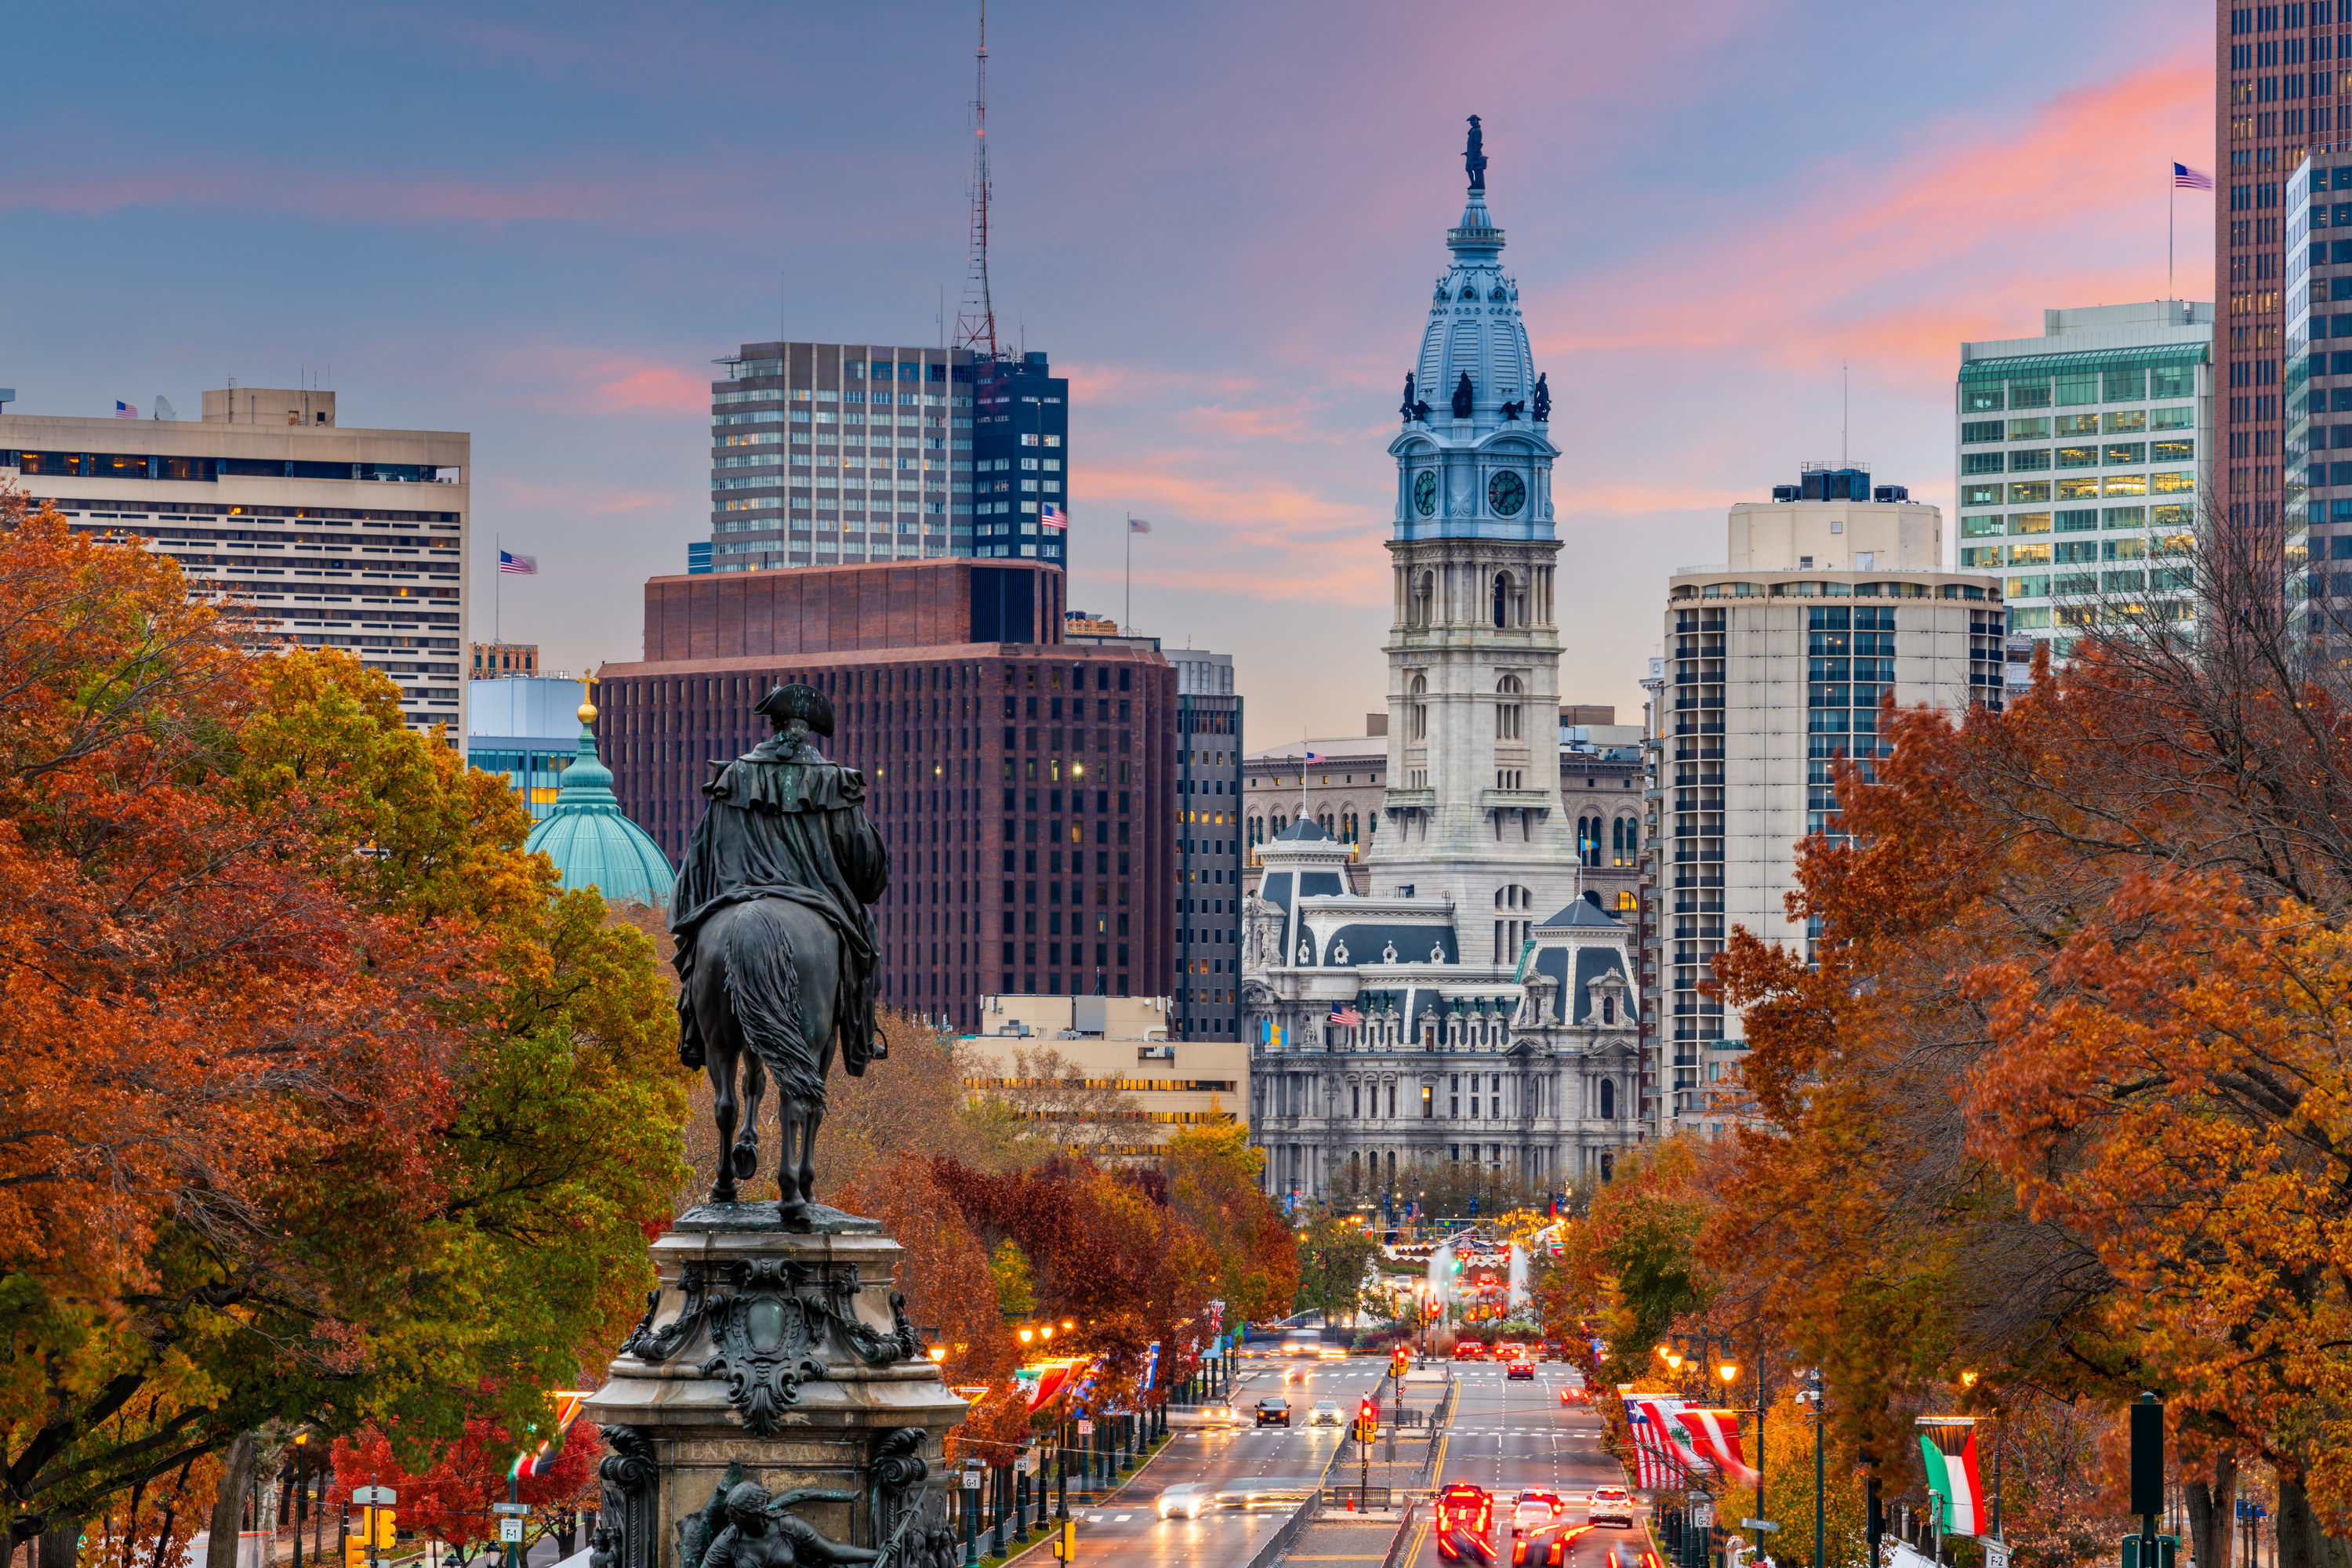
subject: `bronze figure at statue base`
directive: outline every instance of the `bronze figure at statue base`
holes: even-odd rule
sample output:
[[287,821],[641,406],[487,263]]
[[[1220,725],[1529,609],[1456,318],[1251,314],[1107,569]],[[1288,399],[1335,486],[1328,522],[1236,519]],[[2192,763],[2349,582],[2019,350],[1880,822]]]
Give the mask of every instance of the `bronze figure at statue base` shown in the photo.
[[599,1467],[604,1503],[594,1542],[593,1568],[794,1568],[795,1564],[878,1563],[884,1568],[949,1568],[962,1556],[940,1458],[940,1434],[962,1420],[968,1406],[943,1386],[892,1285],[900,1248],[874,1222],[810,1204],[787,1215],[776,1203],[698,1205],[651,1246],[660,1288],[583,1414],[598,1424],[610,1452]]

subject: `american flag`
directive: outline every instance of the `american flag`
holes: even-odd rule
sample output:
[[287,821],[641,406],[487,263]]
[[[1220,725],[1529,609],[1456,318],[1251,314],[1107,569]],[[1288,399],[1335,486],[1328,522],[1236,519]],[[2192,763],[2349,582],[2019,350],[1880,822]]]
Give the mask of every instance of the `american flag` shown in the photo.
[[537,571],[536,557],[518,554],[501,550],[499,553],[499,572],[508,574],[535,574]]
[[1360,1027],[1363,1022],[1361,1014],[1352,1007],[1335,1007],[1328,1019],[1332,1024],[1346,1027]]
[[1129,532],[1149,534],[1151,531],[1151,524],[1148,520],[1131,517],[1128,517]]
[[114,416],[118,418],[137,419],[139,416],[137,406],[117,399],[114,405]]
[[2214,188],[2212,176],[2195,170],[2176,161],[2172,166],[2173,171],[2172,188],[2210,191]]
[[1040,519],[1041,525],[1047,528],[1066,529],[1066,515],[1058,504],[1050,501],[1043,503]]

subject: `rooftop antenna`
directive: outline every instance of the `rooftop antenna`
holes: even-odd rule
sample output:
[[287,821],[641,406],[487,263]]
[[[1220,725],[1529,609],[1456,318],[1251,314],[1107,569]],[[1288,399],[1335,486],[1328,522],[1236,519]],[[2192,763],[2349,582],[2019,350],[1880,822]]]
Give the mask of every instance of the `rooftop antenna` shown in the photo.
[[985,136],[985,0],[981,0],[979,13],[979,42],[976,53],[976,91],[973,102],[974,166],[971,192],[971,249],[966,287],[954,330],[955,346],[973,353],[977,358],[993,362],[997,357],[996,327],[990,290],[987,257],[991,187]]

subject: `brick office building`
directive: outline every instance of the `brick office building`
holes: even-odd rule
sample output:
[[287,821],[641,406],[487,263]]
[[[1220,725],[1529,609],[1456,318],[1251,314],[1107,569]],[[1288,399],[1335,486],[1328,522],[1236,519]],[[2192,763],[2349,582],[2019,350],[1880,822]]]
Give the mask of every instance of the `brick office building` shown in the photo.
[[838,732],[826,752],[865,773],[870,812],[892,846],[892,886],[877,910],[886,945],[885,1003],[976,1028],[979,997],[998,993],[1167,995],[1172,986],[1177,681],[1167,659],[1147,649],[1062,644],[1063,573],[1042,563],[996,566],[953,559],[772,573],[656,578],[646,583],[645,658],[602,669],[600,741],[624,808],[676,861],[698,816],[709,762],[747,752],[766,731],[751,707],[773,684],[803,680],[832,697]]

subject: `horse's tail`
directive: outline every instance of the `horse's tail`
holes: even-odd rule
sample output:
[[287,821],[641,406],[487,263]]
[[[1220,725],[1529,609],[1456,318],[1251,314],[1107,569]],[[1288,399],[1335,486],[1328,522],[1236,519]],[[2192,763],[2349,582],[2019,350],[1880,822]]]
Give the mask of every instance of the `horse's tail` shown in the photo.
[[740,906],[740,913],[727,924],[721,970],[729,1003],[740,1034],[775,1079],[780,1096],[821,1109],[825,1095],[803,1011],[798,974],[787,924],[760,900]]

